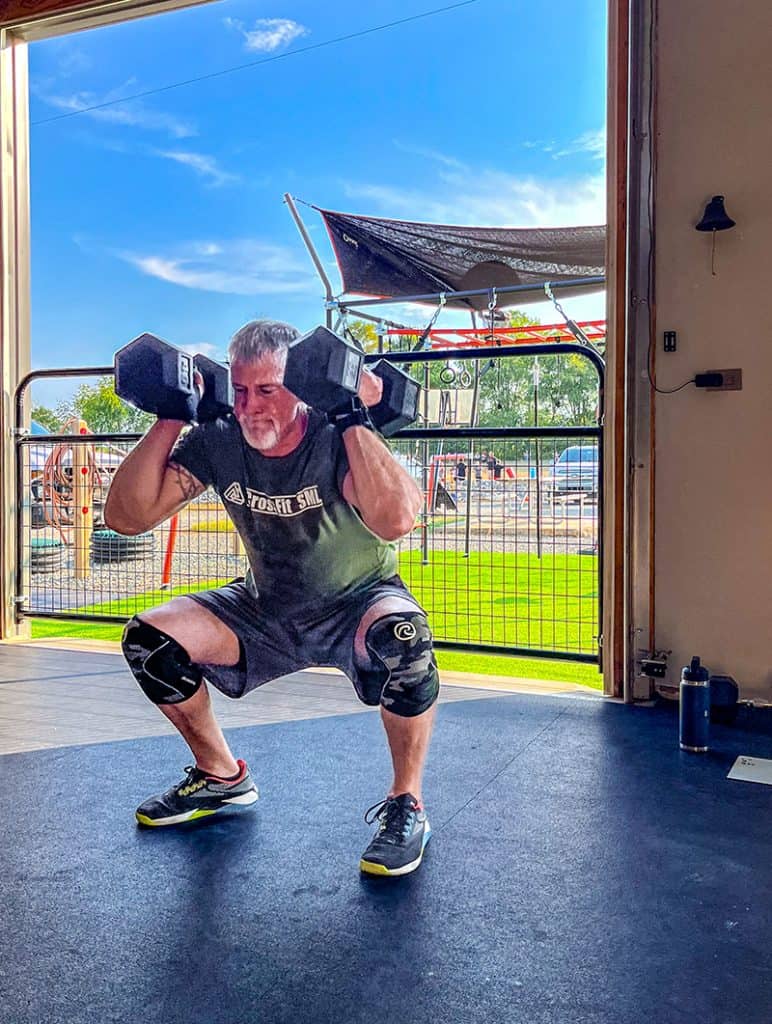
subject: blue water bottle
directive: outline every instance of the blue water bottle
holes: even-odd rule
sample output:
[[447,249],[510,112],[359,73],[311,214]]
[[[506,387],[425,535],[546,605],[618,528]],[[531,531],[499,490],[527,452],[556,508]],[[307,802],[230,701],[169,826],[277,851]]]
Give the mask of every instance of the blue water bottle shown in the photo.
[[710,683],[708,670],[700,664],[700,657],[694,656],[690,665],[683,668],[680,683],[679,736],[681,749],[690,752],[708,752],[710,712]]

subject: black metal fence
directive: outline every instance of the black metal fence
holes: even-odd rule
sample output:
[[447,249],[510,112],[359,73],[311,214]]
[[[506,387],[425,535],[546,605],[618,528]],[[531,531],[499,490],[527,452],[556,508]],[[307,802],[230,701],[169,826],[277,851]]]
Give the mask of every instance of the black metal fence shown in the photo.
[[[597,426],[470,427],[469,422],[479,422],[479,369],[492,355],[481,350],[390,354],[391,361],[410,364],[410,372],[426,385],[419,423],[390,440],[396,457],[416,479],[424,494],[424,505],[413,531],[399,543],[400,572],[405,582],[428,611],[438,647],[597,662],[600,613],[602,476],[602,362],[595,352],[578,345],[537,345],[498,350],[496,359],[556,356],[569,351],[589,359],[599,374]],[[175,595],[218,586],[246,572],[245,553],[220,500],[211,490],[204,493],[171,520],[140,537],[123,537],[105,529],[100,513],[113,472],[140,437],[136,434],[88,434],[29,436],[22,431],[24,394],[34,379],[57,373],[49,370],[26,378],[17,394],[17,477],[19,518],[17,584],[18,616],[117,622]],[[68,376],[105,375],[111,368],[66,371]],[[456,377],[465,387],[448,386],[450,368]]]

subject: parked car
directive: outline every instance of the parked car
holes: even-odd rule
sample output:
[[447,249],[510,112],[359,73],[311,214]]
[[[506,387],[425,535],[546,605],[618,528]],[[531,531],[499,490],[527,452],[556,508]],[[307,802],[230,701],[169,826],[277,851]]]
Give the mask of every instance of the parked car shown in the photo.
[[596,494],[598,489],[598,449],[593,446],[570,446],[563,451],[556,460],[553,471],[553,486],[555,493],[575,493]]

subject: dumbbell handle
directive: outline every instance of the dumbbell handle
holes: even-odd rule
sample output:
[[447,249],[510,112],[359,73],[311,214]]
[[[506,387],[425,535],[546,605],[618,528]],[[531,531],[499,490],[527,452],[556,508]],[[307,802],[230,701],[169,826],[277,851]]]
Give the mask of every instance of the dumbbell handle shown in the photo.
[[230,376],[230,370],[228,366],[217,362],[199,354],[193,357],[194,372],[200,375],[202,383],[202,389],[200,393],[196,409],[196,420],[200,423],[212,421],[229,415],[233,410],[233,391]]

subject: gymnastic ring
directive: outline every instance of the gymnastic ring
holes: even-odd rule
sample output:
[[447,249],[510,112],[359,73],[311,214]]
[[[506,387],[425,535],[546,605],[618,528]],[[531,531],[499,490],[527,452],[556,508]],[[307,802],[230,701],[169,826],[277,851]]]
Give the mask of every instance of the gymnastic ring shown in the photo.
[[453,384],[456,379],[456,372],[450,365],[446,365],[439,371],[439,376],[441,383],[448,385]]

